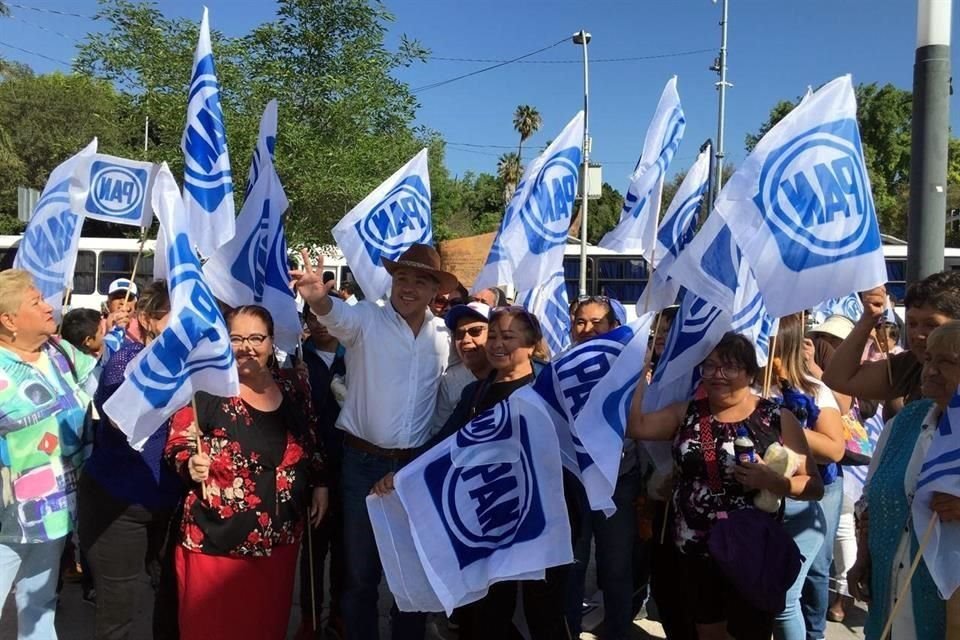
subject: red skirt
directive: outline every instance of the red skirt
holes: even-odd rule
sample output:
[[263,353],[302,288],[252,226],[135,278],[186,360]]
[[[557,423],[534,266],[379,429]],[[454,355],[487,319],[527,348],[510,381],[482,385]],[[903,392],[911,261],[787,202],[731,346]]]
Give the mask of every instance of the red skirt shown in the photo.
[[275,547],[269,557],[244,557],[216,556],[188,551],[178,544],[175,550],[175,559],[178,587],[179,612],[178,617],[181,640],[235,640],[241,638],[248,640],[281,640],[286,637],[289,622],[299,545],[292,544]]

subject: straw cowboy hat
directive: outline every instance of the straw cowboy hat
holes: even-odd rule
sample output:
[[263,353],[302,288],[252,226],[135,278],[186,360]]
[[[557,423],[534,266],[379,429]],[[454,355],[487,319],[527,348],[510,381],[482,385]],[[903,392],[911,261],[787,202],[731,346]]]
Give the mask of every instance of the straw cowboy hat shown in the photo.
[[401,254],[396,261],[382,257],[381,261],[385,269],[393,276],[397,269],[402,268],[414,269],[428,274],[439,282],[439,293],[447,293],[456,289],[459,283],[457,277],[451,273],[442,270],[440,256],[433,247],[423,244],[414,244]]

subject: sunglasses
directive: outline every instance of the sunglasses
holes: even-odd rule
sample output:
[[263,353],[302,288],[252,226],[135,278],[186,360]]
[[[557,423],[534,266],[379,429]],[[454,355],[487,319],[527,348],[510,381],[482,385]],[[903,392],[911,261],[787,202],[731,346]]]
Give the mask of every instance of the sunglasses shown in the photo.
[[486,334],[487,330],[487,326],[477,326],[461,329],[457,329],[454,334],[455,340],[460,341],[464,339],[468,335],[474,338],[478,338]]

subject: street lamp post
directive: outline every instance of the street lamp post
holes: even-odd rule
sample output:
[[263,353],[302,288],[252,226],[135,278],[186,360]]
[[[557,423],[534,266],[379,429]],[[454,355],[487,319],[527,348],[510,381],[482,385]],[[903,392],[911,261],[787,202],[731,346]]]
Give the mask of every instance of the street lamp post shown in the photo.
[[944,269],[944,260],[947,170],[949,125],[951,10],[951,0],[918,0],[917,46],[915,56],[913,93],[909,210],[908,215],[908,239],[907,280],[911,283]]
[[580,257],[579,296],[587,296],[587,286],[586,282],[587,270],[587,225],[589,182],[589,162],[590,142],[588,125],[589,119],[589,87],[588,64],[588,45],[592,37],[589,32],[582,30],[572,35],[573,44],[582,46],[583,56],[584,96],[584,126],[582,180],[582,204],[580,238]]
[[732,86],[727,80],[727,35],[728,13],[728,0],[723,0],[722,4],[721,33],[721,44],[718,56],[711,70],[716,71],[720,78],[716,85],[719,93],[718,108],[717,144],[715,152],[715,172],[710,195],[710,209],[722,185],[722,176],[724,153],[725,98],[727,88]]

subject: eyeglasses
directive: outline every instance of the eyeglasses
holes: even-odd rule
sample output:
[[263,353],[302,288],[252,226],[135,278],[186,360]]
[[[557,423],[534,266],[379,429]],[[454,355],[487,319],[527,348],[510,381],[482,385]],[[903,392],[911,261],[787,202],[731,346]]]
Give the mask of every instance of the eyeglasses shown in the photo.
[[460,341],[464,339],[468,334],[473,338],[478,338],[484,335],[487,331],[487,326],[476,326],[463,329],[457,329],[454,334],[455,340]]
[[702,378],[711,378],[716,377],[727,380],[733,379],[744,370],[742,367],[734,365],[718,365],[711,363],[704,363],[699,367]]
[[245,342],[249,342],[252,347],[260,347],[270,336],[259,334],[252,334],[248,336],[230,335],[231,346],[238,347],[242,346]]

